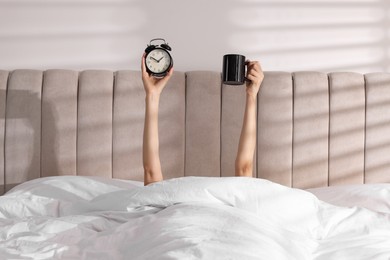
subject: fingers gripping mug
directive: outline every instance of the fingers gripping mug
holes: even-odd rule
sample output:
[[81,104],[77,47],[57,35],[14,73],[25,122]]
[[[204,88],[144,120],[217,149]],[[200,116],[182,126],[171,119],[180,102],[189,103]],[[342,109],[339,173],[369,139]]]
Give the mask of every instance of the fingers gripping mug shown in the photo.
[[224,84],[231,85],[241,85],[245,83],[245,56],[237,54],[227,54],[223,56],[223,58],[222,79]]

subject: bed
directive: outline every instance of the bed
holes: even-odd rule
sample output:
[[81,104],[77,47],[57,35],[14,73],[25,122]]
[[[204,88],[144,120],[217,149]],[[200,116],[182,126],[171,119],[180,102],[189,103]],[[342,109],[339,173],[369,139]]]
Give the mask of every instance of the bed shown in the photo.
[[139,72],[98,70],[76,71],[56,69],[43,71],[22,69],[11,71],[0,71],[0,145],[5,149],[0,149],[0,204],[0,259],[390,259],[390,73],[363,74],[348,72],[323,73],[314,71],[296,72],[266,71],[258,101],[257,142],[253,178],[234,177],[234,162],[244,110],[245,94],[242,88],[222,85],[220,72],[204,71],[176,72],[162,94],[160,108],[160,153],[165,181],[145,186],[142,182],[142,137],[144,106],[144,95]]

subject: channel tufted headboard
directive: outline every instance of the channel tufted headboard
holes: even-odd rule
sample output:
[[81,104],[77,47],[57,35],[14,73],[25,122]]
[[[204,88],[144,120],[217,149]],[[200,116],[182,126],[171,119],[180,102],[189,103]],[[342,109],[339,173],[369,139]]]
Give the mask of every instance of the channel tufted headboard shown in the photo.
[[[0,194],[18,184],[34,178],[56,175],[91,175],[138,180],[143,180],[142,153],[142,140],[144,117],[144,92],[139,71],[128,71],[86,70],[81,72],[68,70],[24,70],[0,71],[0,148],[0,181]],[[346,72],[329,73],[311,72],[282,72],[270,71],[265,74],[258,100],[258,139],[254,175],[289,186],[304,188],[343,184],[380,182],[390,182],[390,74],[384,73],[361,74]],[[160,153],[164,177],[169,178],[183,176],[234,176],[234,164],[244,111],[245,91],[243,86],[222,86],[220,72],[195,71],[190,72],[175,72],[160,100],[159,130],[160,134]]]

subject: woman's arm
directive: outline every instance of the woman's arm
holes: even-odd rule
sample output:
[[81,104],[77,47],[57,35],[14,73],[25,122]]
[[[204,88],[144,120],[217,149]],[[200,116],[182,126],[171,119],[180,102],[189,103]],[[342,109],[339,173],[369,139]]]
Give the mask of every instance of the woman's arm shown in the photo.
[[144,178],[144,185],[163,180],[163,176],[162,174],[159,153],[158,121],[158,114],[160,94],[173,73],[173,67],[164,78],[156,78],[148,74],[145,67],[145,54],[142,58],[142,78],[146,96],[145,99],[145,118],[143,140],[143,156]]
[[237,155],[235,162],[235,176],[241,176],[252,177],[253,162],[253,158],[256,145],[256,108],[257,94],[260,88],[261,83],[264,77],[260,64],[256,61],[252,62],[248,62],[246,90],[246,104],[244,117],[243,124],[240,137],[238,150]]

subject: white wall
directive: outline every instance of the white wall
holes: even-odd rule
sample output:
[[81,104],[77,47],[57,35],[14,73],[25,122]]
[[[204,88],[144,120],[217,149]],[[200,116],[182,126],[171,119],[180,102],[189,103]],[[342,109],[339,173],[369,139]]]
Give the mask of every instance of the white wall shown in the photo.
[[376,71],[389,71],[389,50],[390,0],[330,0],[326,1],[262,0],[68,0],[0,0],[0,69],[11,70],[21,68],[46,69],[50,68],[87,69],[139,69],[140,58],[149,40],[155,37],[165,37],[172,47],[176,70],[220,70],[222,57],[226,53],[241,53],[252,59],[260,60],[264,70],[276,70],[293,71],[304,70],[369,72]]

